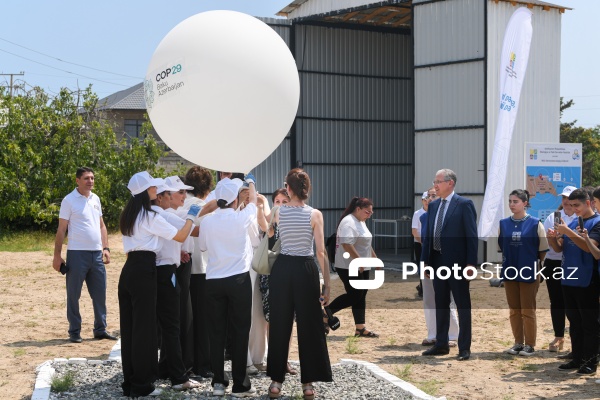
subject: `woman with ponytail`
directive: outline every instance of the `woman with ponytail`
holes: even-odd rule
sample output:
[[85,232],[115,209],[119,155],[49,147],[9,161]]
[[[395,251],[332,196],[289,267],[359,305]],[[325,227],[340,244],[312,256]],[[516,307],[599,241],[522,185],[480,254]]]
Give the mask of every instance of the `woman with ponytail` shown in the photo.
[[[322,213],[306,204],[311,186],[310,179],[307,173],[300,169],[293,169],[286,175],[286,186],[290,199],[288,203],[281,206],[278,213],[278,224],[281,243],[281,251],[272,268],[269,288],[270,320],[267,368],[267,374],[272,380],[269,390],[269,398],[280,398],[286,371],[290,337],[293,325],[294,312],[296,316],[303,398],[311,400],[316,396],[312,382],[317,381],[332,382],[332,374],[323,323],[321,305],[328,305],[330,293],[330,281],[323,230],[323,217]],[[320,286],[318,264],[321,269],[324,285],[322,293]],[[316,257],[312,247],[316,243]]]
[[535,351],[537,329],[536,322],[536,297],[540,282],[537,272],[537,266],[544,258],[549,247],[544,226],[538,219],[526,213],[526,209],[530,207],[529,194],[526,190],[518,189],[512,191],[509,196],[509,207],[513,215],[500,221],[498,243],[501,250],[503,260],[501,274],[504,284],[507,301],[510,311],[509,318],[514,338],[514,346],[504,352],[514,355],[533,356]]
[[120,316],[122,367],[124,380],[122,387],[124,395],[130,397],[149,396],[157,396],[161,394],[161,389],[155,389],[153,383],[158,377],[157,336],[157,282],[156,255],[161,246],[160,238],[182,242],[189,236],[193,226],[192,220],[200,213],[200,206],[194,206],[189,209],[185,224],[179,230],[169,223],[151,208],[151,201],[157,199],[157,186],[165,183],[161,178],[154,179],[146,171],[135,174],[129,181],[128,188],[132,195],[121,214],[119,226],[123,237],[124,252],[128,255],[118,282],[118,293]]
[[[344,285],[346,292],[335,299],[329,307],[333,314],[347,307],[352,307],[352,312],[355,324],[355,336],[360,337],[377,338],[378,334],[365,328],[366,293],[368,289],[356,289],[350,285],[349,270],[349,265],[352,259],[377,257],[372,247],[372,235],[364,222],[373,215],[373,204],[370,199],[355,196],[350,202],[340,218],[337,229],[337,241],[335,259],[336,270],[340,279]],[[370,268],[359,267],[359,277],[353,277],[354,280],[369,280]],[[344,257],[345,253],[349,253],[349,257]]]

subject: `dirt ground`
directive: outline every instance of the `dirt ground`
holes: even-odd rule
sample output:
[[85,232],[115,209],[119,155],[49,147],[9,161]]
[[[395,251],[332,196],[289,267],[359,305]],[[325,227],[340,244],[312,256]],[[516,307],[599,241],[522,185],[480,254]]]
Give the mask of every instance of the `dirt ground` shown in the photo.
[[[493,288],[484,280],[473,281],[471,287],[473,309],[473,340],[471,361],[456,362],[456,348],[447,356],[425,358],[420,355],[424,348],[420,344],[426,333],[421,301],[416,298],[416,280],[401,281],[398,274],[387,271],[385,286],[368,294],[367,326],[380,334],[378,339],[363,338],[349,342],[347,338],[354,333],[351,313],[347,309],[338,314],[342,327],[328,336],[329,352],[332,364],[344,358],[369,361],[433,394],[451,399],[600,399],[600,384],[595,384],[596,377],[580,377],[573,373],[561,373],[556,369],[560,363],[555,354],[547,351],[548,343],[553,339],[545,284],[541,284],[538,296],[538,335],[537,354],[529,358],[508,355],[501,352],[513,344],[503,289]],[[90,359],[106,359],[115,342],[109,341],[97,341],[92,338],[93,312],[90,299],[85,289],[80,303],[83,321],[82,334],[83,344],[71,344],[67,339],[65,278],[51,268],[52,249],[41,252],[19,253],[0,252],[0,395],[2,399],[29,399],[33,389],[36,366],[47,360],[57,357],[84,357]],[[120,238],[116,235],[109,238],[113,261],[108,266],[108,330],[117,333],[119,324],[117,286],[120,271],[125,259]],[[332,295],[336,296],[344,291],[338,279],[333,286]],[[290,359],[298,359],[295,339]]]

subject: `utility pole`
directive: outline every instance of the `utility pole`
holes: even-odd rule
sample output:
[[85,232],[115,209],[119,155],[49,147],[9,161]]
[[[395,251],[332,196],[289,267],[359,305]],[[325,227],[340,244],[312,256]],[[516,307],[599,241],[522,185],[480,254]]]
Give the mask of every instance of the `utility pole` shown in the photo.
[[10,76],[10,87],[9,85],[10,91],[10,97],[12,97],[13,91],[13,76],[23,76],[24,74],[23,70],[19,73],[11,73],[3,74],[5,73],[0,73],[0,76]]

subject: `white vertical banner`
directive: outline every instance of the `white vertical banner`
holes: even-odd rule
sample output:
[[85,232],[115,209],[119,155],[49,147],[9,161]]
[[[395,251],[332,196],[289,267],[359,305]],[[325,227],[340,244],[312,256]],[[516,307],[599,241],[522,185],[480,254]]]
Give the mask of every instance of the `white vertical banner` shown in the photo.
[[501,56],[499,88],[499,110],[495,140],[482,209],[479,225],[479,237],[484,240],[497,235],[500,220],[503,216],[505,198],[504,191],[509,154],[512,136],[519,105],[520,94],[527,67],[532,36],[531,11],[524,7],[520,7],[512,15],[507,26],[504,38]]

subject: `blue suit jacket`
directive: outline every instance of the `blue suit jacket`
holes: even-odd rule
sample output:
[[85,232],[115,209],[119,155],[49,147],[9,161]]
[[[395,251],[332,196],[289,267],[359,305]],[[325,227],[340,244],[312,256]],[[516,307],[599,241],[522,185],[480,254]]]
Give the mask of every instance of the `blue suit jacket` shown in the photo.
[[[451,267],[455,263],[462,267],[469,265],[477,265],[478,239],[476,221],[477,217],[475,208],[472,201],[460,196],[455,193],[447,207],[441,233],[441,254],[440,265]],[[424,232],[422,239],[422,255],[421,259],[426,265],[430,265],[430,259],[433,248],[433,241],[435,222],[438,210],[442,199],[438,199],[429,204],[428,212],[429,216],[426,221]]]

